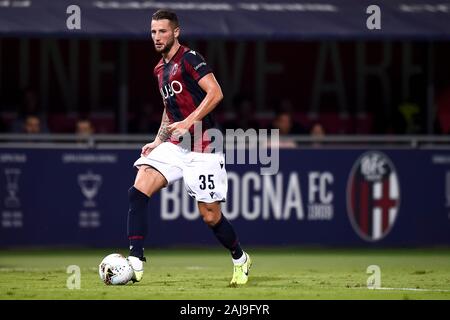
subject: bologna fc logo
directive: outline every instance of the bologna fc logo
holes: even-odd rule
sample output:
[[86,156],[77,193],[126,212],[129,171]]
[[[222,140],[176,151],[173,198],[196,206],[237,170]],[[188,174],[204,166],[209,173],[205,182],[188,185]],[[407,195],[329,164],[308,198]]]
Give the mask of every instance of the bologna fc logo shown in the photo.
[[375,151],[370,151],[363,154],[357,161],[353,167],[348,180],[347,189],[347,210],[351,222],[354,229],[361,238],[368,241],[377,241],[383,238],[390,232],[393,227],[398,214],[400,203],[400,190],[398,177],[395,169],[391,161],[385,154]]
[[178,70],[178,64],[175,63],[172,69],[172,76],[176,76],[175,75]]

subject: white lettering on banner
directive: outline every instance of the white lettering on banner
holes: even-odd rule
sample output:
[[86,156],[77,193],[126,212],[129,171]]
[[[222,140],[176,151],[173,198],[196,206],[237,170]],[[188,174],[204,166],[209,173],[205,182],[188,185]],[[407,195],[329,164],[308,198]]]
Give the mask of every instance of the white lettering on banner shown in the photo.
[[166,2],[158,1],[160,2],[148,1],[134,1],[94,1],[92,6],[102,9],[134,9],[138,10],[147,9],[167,9],[180,11],[181,10],[191,10],[214,11],[233,11],[233,6],[229,3],[223,3],[202,2],[198,3],[190,2]]
[[[222,212],[227,219],[233,220],[239,217],[251,221],[258,219],[288,220],[293,217],[297,220],[305,220],[299,175],[296,171],[284,175],[280,173],[272,177],[260,175],[256,172],[247,172],[241,176],[234,172],[228,172],[229,197],[227,202],[222,204]],[[194,220],[199,218],[200,216],[194,201],[182,187],[182,181],[178,181],[161,191],[161,217],[162,221],[175,220],[182,217],[187,220]],[[326,214],[309,215],[307,219],[316,220],[330,220],[332,216],[332,205],[333,195],[329,188],[333,181],[332,173],[326,172],[324,173],[313,173],[312,177],[317,176],[318,189],[317,194],[318,200],[309,203],[309,213],[313,210],[320,211],[327,210]],[[286,189],[283,181],[288,178]]]
[[240,9],[254,11],[276,11],[278,12],[283,11],[304,12],[308,11],[313,12],[336,12],[340,10],[337,7],[331,4],[321,4],[287,3],[277,3],[273,4],[269,3],[239,3],[238,6]]
[[328,172],[321,173],[319,172],[310,172],[308,176],[309,176],[309,203],[313,203],[317,200],[317,196],[319,196],[318,199],[319,202],[325,204],[330,204],[333,199],[333,193],[326,190],[328,185],[332,184],[334,179],[332,174]]
[[309,187],[308,198],[308,220],[331,220],[333,217],[334,208],[332,202],[334,197],[333,193],[329,190],[329,186],[334,183],[334,176],[329,172],[323,172],[313,171],[308,174]]
[[231,2],[191,2],[187,1],[171,2],[137,1],[94,1],[93,6],[100,9],[131,9],[129,10],[155,9],[188,10],[217,11],[235,11],[239,10],[256,11],[261,11],[278,12],[283,11],[304,12],[308,11],[315,12],[338,12],[339,8],[333,4],[323,3],[276,3],[272,3],[268,2],[264,3],[258,2],[239,2],[235,4]]
[[162,189],[161,194],[161,220],[174,220],[178,218],[180,213],[180,199],[179,195],[180,189],[180,181],[178,181],[173,184],[167,187]]
[[432,164],[450,164],[450,156],[448,155],[442,155],[436,154],[432,156],[432,161],[431,159]]
[[283,216],[286,221],[290,218],[291,207],[297,212],[297,220],[304,220],[304,215],[302,205],[302,201],[299,180],[297,173],[291,173],[289,177],[289,182],[286,194],[285,205]]
[[199,218],[200,214],[197,205],[193,203],[193,201],[189,200],[192,198],[183,190],[184,197],[183,195],[182,200],[182,213],[184,217],[188,220],[194,220],[198,218]]
[[[227,201],[221,204],[222,208],[222,212],[227,219],[232,220],[236,219],[240,212],[239,201]],[[233,172],[228,172],[228,197],[230,196],[230,192],[232,192],[232,199],[239,199],[239,177],[237,173]]]
[[4,153],[0,154],[0,163],[26,163],[27,161],[27,155],[25,154],[7,153]]
[[3,7],[22,8],[28,8],[30,7],[32,3],[31,0],[3,0],[5,1],[0,1],[0,8]]
[[2,228],[19,228],[23,227],[23,216],[21,211],[2,211],[1,224]]
[[117,163],[117,155],[115,154],[93,154],[95,153],[90,154],[82,153],[78,154],[68,153],[62,155],[62,163]]
[[403,12],[412,13],[420,13],[424,12],[435,13],[450,13],[450,4],[440,3],[442,4],[402,4],[399,6],[399,10]]
[[316,182],[317,179],[319,174],[318,172],[311,172],[309,175],[309,198],[308,196],[309,203],[313,202],[315,198],[315,194],[317,193],[319,188],[317,183]]
[[282,178],[283,178],[281,174],[276,174],[275,177],[275,187],[272,183],[272,180],[270,176],[264,176],[264,180],[263,199],[264,202],[263,207],[263,219],[269,219],[269,213],[271,208],[275,219],[278,220],[282,218]]
[[447,207],[448,214],[448,218],[450,221],[450,210],[449,212],[450,204],[450,171],[446,171],[445,182],[445,199],[446,197],[445,205],[446,209]]
[[79,213],[79,226],[82,228],[95,228],[100,227],[100,213],[99,211],[91,210],[81,210]]
[[250,207],[250,181],[253,181],[254,185],[253,189],[256,191],[261,191],[261,177],[257,173],[253,172],[247,172],[242,178],[242,199],[241,203],[242,207],[242,216],[247,220],[253,220],[257,219],[259,214],[261,211],[260,203],[261,205],[261,197],[254,195],[252,198],[253,202],[252,206],[254,210],[250,210],[249,205]]

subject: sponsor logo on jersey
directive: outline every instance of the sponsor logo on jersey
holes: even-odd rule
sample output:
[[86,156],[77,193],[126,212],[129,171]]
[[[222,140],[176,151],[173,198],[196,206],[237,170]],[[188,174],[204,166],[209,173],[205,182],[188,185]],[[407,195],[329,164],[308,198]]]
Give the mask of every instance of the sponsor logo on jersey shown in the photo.
[[194,67],[195,71],[196,71],[201,67],[206,65],[206,62],[201,62],[201,63]]
[[178,81],[175,80],[170,83],[171,84],[166,84],[165,86],[160,88],[160,91],[162,96],[164,100],[168,99],[168,98],[173,96],[182,92],[183,88],[182,84]]
[[395,167],[389,158],[383,153],[376,151],[369,151],[360,156],[352,168],[347,185],[347,211],[354,230],[362,239],[373,242],[383,239],[392,229],[397,218],[400,204],[400,189],[398,176]]

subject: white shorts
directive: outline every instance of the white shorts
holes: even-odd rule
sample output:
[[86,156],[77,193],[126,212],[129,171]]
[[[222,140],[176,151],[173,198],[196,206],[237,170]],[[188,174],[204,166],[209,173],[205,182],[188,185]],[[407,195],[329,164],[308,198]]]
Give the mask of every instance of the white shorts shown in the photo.
[[192,152],[170,142],[164,142],[150,152],[146,157],[142,156],[134,163],[135,167],[142,165],[149,165],[159,171],[165,178],[169,185],[183,177],[186,190],[191,197],[198,201],[203,202],[210,203],[218,201],[225,201],[227,192],[228,184],[223,153],[206,153]]

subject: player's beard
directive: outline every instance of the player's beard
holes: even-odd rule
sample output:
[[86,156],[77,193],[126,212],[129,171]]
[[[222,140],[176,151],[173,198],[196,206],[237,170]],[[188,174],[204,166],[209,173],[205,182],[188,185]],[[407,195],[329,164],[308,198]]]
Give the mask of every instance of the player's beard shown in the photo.
[[173,46],[175,42],[175,38],[173,37],[171,37],[163,47],[159,49],[155,47],[155,48],[157,52],[162,54],[166,54],[170,51]]

